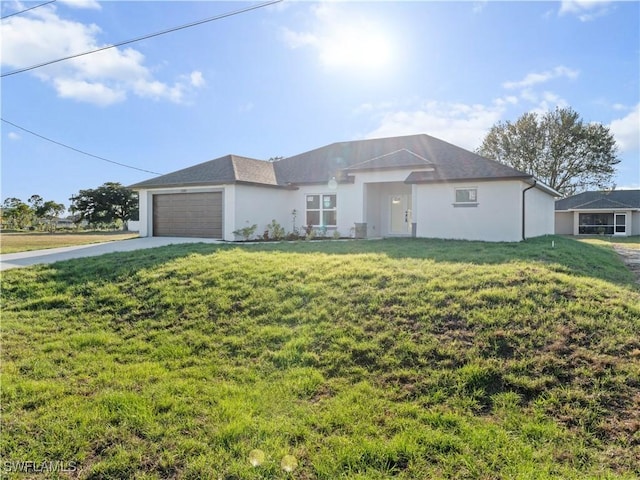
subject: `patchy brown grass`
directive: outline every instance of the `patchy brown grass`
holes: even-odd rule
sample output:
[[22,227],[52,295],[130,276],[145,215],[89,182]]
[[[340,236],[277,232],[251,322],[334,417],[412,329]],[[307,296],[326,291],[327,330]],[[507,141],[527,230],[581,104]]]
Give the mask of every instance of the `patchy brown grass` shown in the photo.
[[0,234],[0,253],[5,254],[36,250],[88,244],[123,240],[137,237],[139,233],[133,232],[115,232],[49,233],[39,232],[37,233],[4,233]]

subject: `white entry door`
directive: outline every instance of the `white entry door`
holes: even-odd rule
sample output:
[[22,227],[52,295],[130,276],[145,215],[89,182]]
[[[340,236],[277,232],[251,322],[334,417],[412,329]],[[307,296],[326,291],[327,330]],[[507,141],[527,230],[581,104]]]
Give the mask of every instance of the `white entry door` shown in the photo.
[[411,195],[406,194],[390,195],[390,234],[401,235],[410,235],[412,230]]
[[614,216],[614,235],[626,235],[626,214],[622,213],[623,214],[617,213]]

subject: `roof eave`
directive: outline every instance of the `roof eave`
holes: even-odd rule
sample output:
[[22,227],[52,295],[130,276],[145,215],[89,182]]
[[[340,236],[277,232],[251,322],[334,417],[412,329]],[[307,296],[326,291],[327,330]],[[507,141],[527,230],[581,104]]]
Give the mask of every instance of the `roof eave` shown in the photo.
[[529,176],[525,176],[519,175],[521,176],[497,177],[461,177],[441,178],[431,179],[417,180],[409,181],[405,180],[405,183],[410,184],[418,184],[441,183],[466,182],[484,182],[499,181],[522,180],[526,180],[532,178]]
[[193,183],[191,182],[160,184],[145,185],[137,184],[126,187],[134,191],[147,190],[151,190],[167,188],[177,188],[200,187],[218,186],[232,184],[236,183],[236,181],[220,181],[216,182],[197,182]]
[[556,209],[557,212],[588,212],[586,211],[594,212],[596,211],[601,212],[624,211],[640,211],[640,208],[634,207],[628,206],[630,207],[620,207],[598,208],[584,208],[576,207],[565,209]]
[[530,185],[535,185],[535,187],[555,197],[562,197],[562,194],[556,190],[532,176],[524,181]]

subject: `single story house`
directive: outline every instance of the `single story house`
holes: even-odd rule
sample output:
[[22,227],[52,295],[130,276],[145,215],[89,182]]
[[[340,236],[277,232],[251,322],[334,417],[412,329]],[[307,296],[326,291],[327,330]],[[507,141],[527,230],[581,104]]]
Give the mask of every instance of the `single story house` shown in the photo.
[[232,241],[240,239],[232,232],[256,223],[259,236],[274,219],[288,232],[308,225],[326,231],[330,237],[336,229],[342,236],[373,237],[407,236],[494,241],[514,241],[554,233],[554,201],[559,194],[530,175],[425,134],[363,140],[335,143],[290,157],[271,162],[233,155],[228,155],[132,185],[132,189],[140,192],[140,236],[188,236],[217,238]]
[[640,190],[615,190],[611,191],[589,191],[558,200],[555,205],[555,233],[569,235],[592,235],[596,234],[629,236],[634,235],[640,235]]

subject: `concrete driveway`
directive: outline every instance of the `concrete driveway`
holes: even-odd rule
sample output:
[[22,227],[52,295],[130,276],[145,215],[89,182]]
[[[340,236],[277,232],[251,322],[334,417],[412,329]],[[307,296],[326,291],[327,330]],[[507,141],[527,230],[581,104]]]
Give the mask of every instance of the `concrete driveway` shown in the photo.
[[219,240],[196,238],[168,237],[145,237],[94,244],[31,251],[0,255],[0,271],[16,268],[26,267],[38,264],[47,264],[65,260],[102,255],[107,253],[131,251],[174,244],[193,243],[223,243]]

